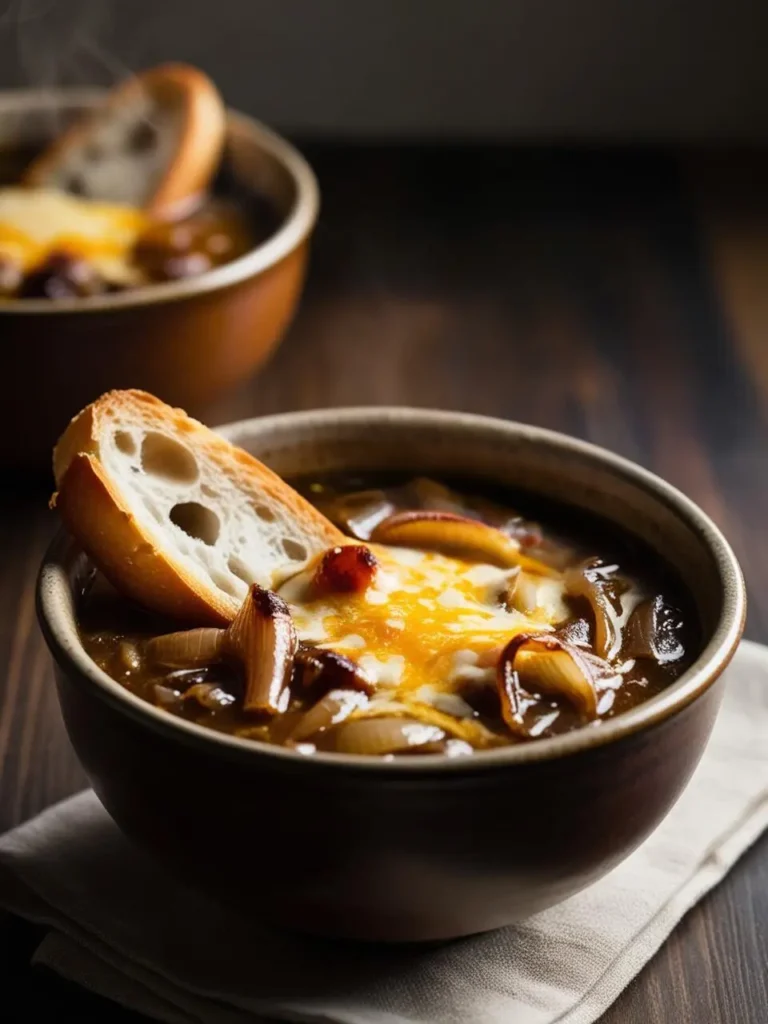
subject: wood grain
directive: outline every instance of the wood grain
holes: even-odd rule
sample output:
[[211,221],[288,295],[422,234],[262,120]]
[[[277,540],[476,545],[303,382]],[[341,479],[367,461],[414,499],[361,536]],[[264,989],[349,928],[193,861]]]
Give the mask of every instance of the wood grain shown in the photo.
[[[768,269],[768,203],[761,194],[760,154],[730,154],[731,178],[713,170],[713,155],[656,152],[324,146],[309,150],[320,177],[324,203],[306,298],[289,336],[258,379],[209,412],[211,422],[295,408],[388,403],[464,409],[546,425],[601,443],[661,473],[700,503],[725,528],[745,568],[750,597],[749,637],[768,640],[768,358],[765,274]],[[32,616],[32,580],[53,525],[44,481],[6,481],[0,505],[0,664],[7,666],[0,685],[0,829],[8,828],[84,783],[60,724],[47,659]],[[662,949],[605,1016],[603,1024],[764,1024],[768,1016],[768,839],[761,840],[723,884],[685,919]],[[21,970],[36,936],[16,922],[6,927],[4,963],[21,1008],[14,1020],[58,1019],[63,1009],[108,1022],[133,1018],[35,971]]]

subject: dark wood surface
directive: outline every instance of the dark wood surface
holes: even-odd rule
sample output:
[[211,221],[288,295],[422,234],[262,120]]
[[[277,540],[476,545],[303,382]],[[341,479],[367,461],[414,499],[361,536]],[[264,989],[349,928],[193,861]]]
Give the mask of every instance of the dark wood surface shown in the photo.
[[[468,410],[545,425],[607,446],[659,472],[698,501],[726,531],[744,565],[751,601],[747,636],[768,641],[768,203],[762,196],[768,163],[760,154],[493,149],[325,147],[308,150],[320,176],[324,205],[306,297],[296,322],[269,366],[254,382],[210,411],[209,422],[296,408],[392,403]],[[0,801],[0,832],[82,786],[85,781],[65,738],[52,686],[50,665],[33,616],[34,574],[56,523],[46,508],[47,480],[4,479],[0,519]],[[606,1015],[603,1024],[763,1024],[768,1020],[768,836],[750,851],[721,886],[689,914],[655,958]],[[35,933],[15,922],[3,930],[5,985],[0,991],[0,1019],[15,994],[21,1001],[11,1020],[58,1020],[71,1013],[106,1021],[137,1020],[25,966]]]

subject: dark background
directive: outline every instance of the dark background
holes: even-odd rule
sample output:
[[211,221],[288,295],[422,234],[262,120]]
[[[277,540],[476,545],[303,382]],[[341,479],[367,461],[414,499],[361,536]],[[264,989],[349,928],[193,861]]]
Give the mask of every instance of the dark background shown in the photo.
[[126,72],[172,58],[192,61],[210,72],[230,103],[296,134],[497,137],[659,138],[766,137],[768,123],[768,5],[762,0],[0,0],[0,87],[110,81]]

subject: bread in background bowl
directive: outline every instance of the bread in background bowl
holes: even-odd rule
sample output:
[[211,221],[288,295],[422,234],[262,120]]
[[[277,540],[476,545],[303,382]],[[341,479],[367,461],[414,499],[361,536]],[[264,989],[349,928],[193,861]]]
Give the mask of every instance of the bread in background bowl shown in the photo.
[[606,723],[531,743],[482,752],[471,758],[405,757],[392,761],[342,754],[304,756],[299,752],[215,733],[155,709],[108,677],[87,655],[77,633],[76,609],[91,567],[83,554],[63,535],[53,544],[42,569],[37,600],[41,624],[56,661],[60,701],[69,735],[98,795],[123,831],[184,879],[218,898],[280,925],[320,934],[371,940],[441,940],[501,926],[551,906],[599,878],[629,854],[658,824],[680,794],[703,752],[722,694],[721,674],[741,637],[745,607],[744,587],[737,561],[719,531],[693,503],[653,475],[603,450],[548,431],[469,415],[398,409],[350,410],[290,414],[231,425],[225,433],[284,476],[357,470],[466,475],[506,486],[523,484],[531,493],[604,516],[652,547],[685,580],[695,604],[703,638],[702,650],[692,666],[661,694]]
[[[239,184],[268,203],[279,216],[275,233],[242,257],[197,276],[89,298],[13,300],[0,304],[0,327],[8,355],[4,368],[6,387],[0,422],[0,464],[6,466],[43,466],[62,424],[95,395],[114,387],[143,387],[195,412],[251,374],[277,345],[296,307],[304,277],[309,241],[318,211],[318,188],[310,167],[292,146],[261,124],[241,114],[228,111],[225,150],[226,169]],[[98,104],[101,94],[92,90],[6,92],[0,95],[0,158],[8,178],[20,174],[29,158],[59,132],[62,124]]]
[[206,195],[220,163],[226,129],[226,110],[216,86],[202,71],[188,64],[168,63],[129,76],[109,91],[99,105],[59,134],[26,168],[21,183],[31,188],[54,189],[106,202],[117,202],[165,215]]

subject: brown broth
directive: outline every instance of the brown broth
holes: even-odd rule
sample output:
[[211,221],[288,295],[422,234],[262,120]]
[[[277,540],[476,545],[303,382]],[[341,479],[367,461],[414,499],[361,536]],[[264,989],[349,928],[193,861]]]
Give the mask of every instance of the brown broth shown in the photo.
[[[521,494],[483,490],[478,498],[479,485],[470,481],[451,482],[451,492],[440,491],[441,485],[404,483],[402,479],[348,475],[344,477],[293,481],[298,490],[340,525],[347,525],[338,502],[351,492],[372,489],[383,493],[398,509],[451,507],[459,494],[461,511],[503,528],[519,539],[525,552],[560,567],[580,565],[585,557],[599,555],[603,565],[619,566],[611,578],[613,600],[628,588],[662,600],[677,624],[672,634],[684,653],[666,665],[643,657],[599,693],[598,714],[589,724],[568,700],[541,695],[531,699],[523,718],[531,738],[556,735],[587,724],[596,726],[659,693],[683,672],[698,652],[701,643],[692,604],[676,577],[647,547],[603,520]],[[296,686],[287,711],[270,721],[256,718],[241,708],[242,686],[237,670],[225,665],[174,674],[148,665],[142,649],[151,637],[190,627],[155,617],[124,600],[100,582],[85,595],[81,611],[81,634],[86,651],[103,670],[132,692],[178,716],[221,732],[282,744],[305,711],[319,698],[317,693],[301,696]],[[495,687],[478,690],[469,684],[460,692],[474,707],[473,719],[494,736],[493,746],[522,742],[504,724]],[[590,605],[582,598],[567,598],[572,617],[557,628],[556,635],[568,638],[587,652],[594,647],[595,635]],[[312,738],[313,749],[333,749],[333,728]]]

